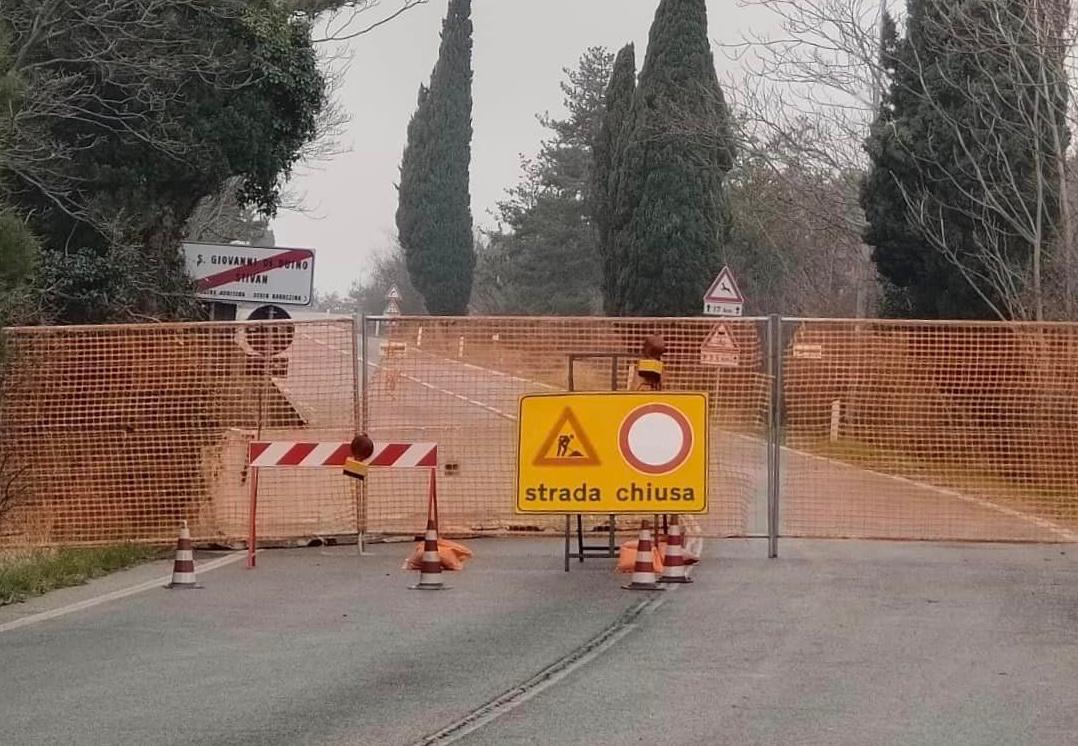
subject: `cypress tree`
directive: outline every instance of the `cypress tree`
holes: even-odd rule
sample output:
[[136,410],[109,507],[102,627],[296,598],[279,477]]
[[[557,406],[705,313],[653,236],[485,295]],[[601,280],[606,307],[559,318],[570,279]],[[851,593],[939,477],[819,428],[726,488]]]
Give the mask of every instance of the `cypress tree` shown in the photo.
[[698,314],[706,288],[721,266],[720,246],[723,179],[732,166],[733,143],[724,96],[718,82],[708,38],[706,0],[661,0],[650,32],[649,45],[631,107],[630,121],[615,162],[617,195],[614,212],[627,218],[625,226],[616,230],[614,241],[614,313],[625,315],[651,315],[662,316]]
[[472,41],[471,0],[450,0],[442,31],[439,57],[428,86],[421,86],[416,111],[408,127],[408,138],[402,161],[396,222],[410,277],[430,313],[436,315],[460,315],[466,313],[471,294],[475,263],[469,186],[472,128]]
[[620,50],[615,60],[612,74],[605,96],[604,112],[593,149],[593,177],[591,213],[598,232],[604,310],[609,314],[615,314],[622,305],[615,292],[617,286],[614,280],[620,261],[615,253],[614,240],[617,231],[624,227],[624,215],[615,214],[614,206],[617,202],[617,186],[615,164],[616,153],[624,146],[624,135],[629,119],[636,82],[635,46],[630,43]]
[[[1034,246],[1018,227],[1024,221],[1038,221],[1049,237],[1058,217],[1058,200],[1054,188],[1060,164],[1053,154],[1051,119],[1062,129],[1067,100],[1038,80],[1042,65],[1049,75],[1063,77],[1034,24],[1041,23],[1024,0],[976,0],[960,5],[939,0],[909,0],[906,36],[898,39],[891,19],[884,19],[883,62],[892,80],[866,144],[871,166],[861,194],[867,220],[865,239],[873,248],[873,259],[890,292],[885,313],[926,318],[994,318],[1006,313],[1010,303],[996,280],[1002,266],[984,264],[988,252],[998,255],[1020,287],[1035,272],[1031,265]],[[911,200],[932,226],[932,233],[911,216]],[[1038,125],[1030,119],[1030,112],[1047,112]]]

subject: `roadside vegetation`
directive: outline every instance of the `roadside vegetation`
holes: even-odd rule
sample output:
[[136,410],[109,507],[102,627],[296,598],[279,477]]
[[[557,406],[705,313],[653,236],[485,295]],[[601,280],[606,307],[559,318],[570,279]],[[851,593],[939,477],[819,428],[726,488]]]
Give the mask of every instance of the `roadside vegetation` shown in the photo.
[[90,580],[149,561],[163,558],[168,555],[168,549],[154,546],[128,544],[106,547],[17,550],[10,552],[0,552],[0,606],[22,602],[53,590],[84,584]]

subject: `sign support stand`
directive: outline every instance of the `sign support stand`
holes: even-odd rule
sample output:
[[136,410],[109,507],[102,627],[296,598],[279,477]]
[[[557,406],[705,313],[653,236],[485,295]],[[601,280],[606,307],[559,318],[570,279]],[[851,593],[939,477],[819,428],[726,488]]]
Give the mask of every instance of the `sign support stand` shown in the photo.
[[[616,514],[608,515],[608,543],[604,545],[586,545],[584,540],[583,519],[582,514],[576,514],[577,551],[573,552],[571,547],[572,531],[572,514],[566,514],[564,554],[564,572],[570,572],[570,559],[578,559],[581,564],[588,557],[616,559],[619,555],[616,539]],[[575,353],[568,356],[568,391],[575,392],[575,364],[578,360],[597,359],[611,359],[610,391],[619,391],[620,364],[622,360],[631,360],[634,356],[605,353]]]
[[[246,564],[247,570],[256,568],[257,537],[258,467],[250,466],[249,471],[250,484],[248,548]],[[260,370],[258,389],[258,414],[256,426],[256,440],[261,440],[262,436],[264,413],[264,401],[265,385],[268,379],[268,359],[264,356],[259,356]]]

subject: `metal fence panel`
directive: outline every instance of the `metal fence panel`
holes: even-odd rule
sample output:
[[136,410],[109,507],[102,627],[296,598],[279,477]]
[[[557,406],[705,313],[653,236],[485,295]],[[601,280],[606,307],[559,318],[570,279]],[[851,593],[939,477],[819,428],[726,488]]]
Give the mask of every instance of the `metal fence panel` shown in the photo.
[[[568,390],[570,356],[599,355],[575,362],[573,386],[578,390],[625,388],[645,335],[660,334],[668,341],[666,388],[709,393],[711,514],[690,520],[689,531],[713,537],[766,535],[771,521],[783,536],[932,540],[1077,541],[1078,523],[1078,325],[816,320],[417,317],[367,320],[362,329],[362,352],[352,320],[8,329],[9,360],[0,394],[0,486],[13,476],[26,500],[0,523],[0,543],[34,544],[172,541],[179,520],[188,520],[198,541],[237,542],[245,536],[248,508],[245,455],[249,440],[344,441],[364,424],[376,440],[438,442],[441,456],[440,500],[443,528],[452,532],[561,531],[561,519],[516,516],[514,506],[518,399],[524,393]],[[375,472],[363,500],[355,484],[334,472],[267,470],[260,480],[259,537],[285,539],[355,533],[414,533],[426,520],[426,473],[405,470]],[[622,357],[616,371],[604,355]]]
[[1078,532],[1078,325],[886,321],[787,320],[783,322],[784,430],[781,531],[784,536],[847,537],[929,540],[1074,541]]
[[[692,531],[713,536],[742,536],[766,531],[767,462],[766,458],[770,380],[765,371],[766,325],[762,320],[559,318],[413,318],[367,319],[367,410],[371,435],[376,439],[427,440],[439,442],[444,475],[439,484],[441,521],[446,530],[464,532],[562,530],[562,519],[515,516],[514,505],[518,399],[525,393],[569,390],[569,356],[598,353],[625,357],[614,378],[624,390],[645,336],[659,333],[668,343],[666,389],[707,392],[711,398],[711,514],[690,520]],[[425,518],[424,475],[381,474],[368,485],[367,531],[376,532],[414,532]],[[599,357],[575,363],[575,390],[611,390],[611,360]],[[729,341],[712,339],[720,325]]]
[[[230,542],[245,536],[248,506],[245,467],[246,444],[254,437],[277,440],[348,440],[354,432],[357,408],[354,321],[348,320],[246,324],[172,324],[12,329],[7,332],[8,366],[0,399],[0,433],[5,471],[25,497],[0,528],[0,541],[22,544],[90,544],[123,541],[173,541],[180,520],[188,520],[196,540]],[[267,472],[260,484],[259,536],[269,538],[356,532],[356,489],[334,474]]]

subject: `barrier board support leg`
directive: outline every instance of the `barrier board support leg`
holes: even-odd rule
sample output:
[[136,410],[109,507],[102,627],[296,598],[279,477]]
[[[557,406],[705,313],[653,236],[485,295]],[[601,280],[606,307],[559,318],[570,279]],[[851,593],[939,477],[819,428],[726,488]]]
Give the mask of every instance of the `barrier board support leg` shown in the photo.
[[258,473],[259,469],[256,467],[250,467],[250,475],[249,527],[247,545],[247,554],[246,567],[253,570],[256,566],[257,522],[257,507]]

